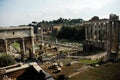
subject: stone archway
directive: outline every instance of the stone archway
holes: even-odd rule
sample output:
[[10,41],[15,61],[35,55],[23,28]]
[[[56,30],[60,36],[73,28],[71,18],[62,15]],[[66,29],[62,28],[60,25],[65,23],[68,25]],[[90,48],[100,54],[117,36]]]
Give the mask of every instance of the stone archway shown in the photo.
[[20,54],[21,50],[20,45],[18,42],[15,42],[11,43],[8,47],[8,54],[9,54],[14,57],[14,58],[18,60],[21,59],[21,52]]
[[20,44],[21,54],[21,59],[24,60],[26,53],[26,49],[29,49],[29,57],[28,55],[29,59],[33,60],[34,58],[35,53],[34,44],[34,37],[33,28],[31,27],[6,27],[8,28],[4,27],[6,28],[1,27],[0,30],[0,45],[1,43],[0,48],[0,53],[8,53],[9,47],[12,43],[16,42]]

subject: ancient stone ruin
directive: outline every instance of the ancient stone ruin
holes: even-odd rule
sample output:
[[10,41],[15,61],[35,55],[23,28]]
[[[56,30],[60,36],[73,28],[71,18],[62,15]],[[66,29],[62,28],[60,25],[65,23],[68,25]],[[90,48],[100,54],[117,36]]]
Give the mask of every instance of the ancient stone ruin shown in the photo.
[[118,16],[114,14],[110,14],[110,15],[109,19],[105,19],[92,21],[87,21],[83,23],[85,27],[86,41],[85,39],[84,50],[85,51],[89,52],[91,50],[90,45],[98,47],[106,50],[107,52],[107,54],[105,58],[104,57],[105,61],[117,61],[119,60],[118,56],[119,58],[120,44],[120,23],[119,16]]
[[34,38],[33,27],[25,26],[23,27],[0,27],[0,53],[7,53],[8,54],[9,53],[10,45],[15,42],[19,43],[20,45],[20,49],[21,59],[24,60],[26,54],[26,50],[30,51],[29,52],[28,58],[31,59],[33,59],[35,54],[34,43]]

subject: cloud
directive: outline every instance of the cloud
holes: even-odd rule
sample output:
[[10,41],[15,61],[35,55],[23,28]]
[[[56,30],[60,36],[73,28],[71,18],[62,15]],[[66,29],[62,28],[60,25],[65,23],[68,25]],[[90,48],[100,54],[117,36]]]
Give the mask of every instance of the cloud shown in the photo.
[[1,1],[0,2],[0,26],[7,26],[24,24],[28,24],[32,21],[50,20],[57,19],[60,17],[67,18],[78,18],[89,19],[94,16],[99,16],[103,18],[106,17],[108,17],[109,14],[112,13],[120,14],[119,7],[120,9],[120,4],[119,6],[120,1],[118,0],[3,0]]

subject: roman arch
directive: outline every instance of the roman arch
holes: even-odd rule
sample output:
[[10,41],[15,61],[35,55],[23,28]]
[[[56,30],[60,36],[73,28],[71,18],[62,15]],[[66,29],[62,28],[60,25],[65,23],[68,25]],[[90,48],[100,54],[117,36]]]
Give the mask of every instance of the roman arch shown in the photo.
[[27,48],[29,50],[29,54],[28,58],[32,60],[33,59],[35,55],[34,42],[34,38],[33,27],[25,26],[23,27],[0,27],[0,53],[8,53],[9,51],[9,47],[12,43],[16,42],[20,44],[21,52],[20,50],[21,56],[21,58],[23,61],[26,53]]

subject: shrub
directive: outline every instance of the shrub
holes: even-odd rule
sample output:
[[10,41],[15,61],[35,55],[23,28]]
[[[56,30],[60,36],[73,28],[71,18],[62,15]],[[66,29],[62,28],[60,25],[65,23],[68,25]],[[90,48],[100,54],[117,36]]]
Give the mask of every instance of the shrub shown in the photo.
[[0,67],[3,67],[11,65],[15,63],[15,61],[12,56],[11,56],[7,54],[4,54],[0,55]]

